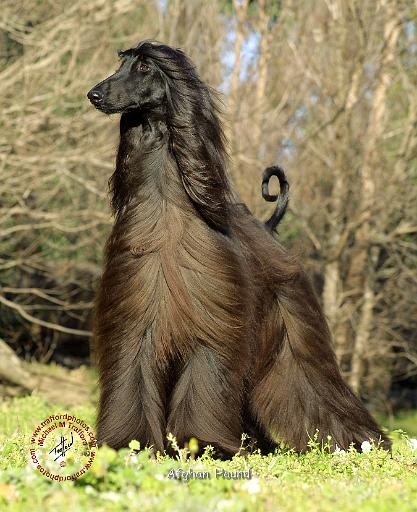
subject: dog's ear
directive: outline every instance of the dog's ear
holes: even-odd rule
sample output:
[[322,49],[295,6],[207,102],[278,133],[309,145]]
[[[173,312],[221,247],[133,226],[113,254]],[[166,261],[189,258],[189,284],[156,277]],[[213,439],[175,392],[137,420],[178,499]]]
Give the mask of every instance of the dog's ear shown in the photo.
[[170,149],[177,164],[180,176],[185,190],[196,210],[210,227],[226,235],[229,233],[230,221],[229,209],[230,201],[230,190],[228,180],[225,172],[223,159],[218,149],[214,147],[208,137],[204,138],[197,132],[200,127],[196,127],[196,133],[183,128],[179,130],[171,129]]
[[224,186],[206,171],[203,170],[194,172],[183,172],[180,168],[181,174],[182,182],[186,192],[198,212],[210,227],[226,235],[229,233],[229,203],[225,192]]
[[165,85],[166,122],[170,132],[170,151],[177,164],[184,188],[196,210],[209,226],[225,234],[229,232],[229,220],[230,188],[226,174],[226,153],[223,132],[219,117],[220,107],[216,93],[200,80],[193,64],[181,51],[175,51],[175,57],[170,52],[170,59],[156,63]]

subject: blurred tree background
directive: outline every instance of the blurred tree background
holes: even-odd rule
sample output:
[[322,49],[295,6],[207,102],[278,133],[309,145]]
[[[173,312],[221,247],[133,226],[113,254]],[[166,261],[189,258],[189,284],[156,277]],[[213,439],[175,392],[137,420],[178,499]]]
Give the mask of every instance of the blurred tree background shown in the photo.
[[2,0],[0,19],[0,333],[0,379],[23,383],[10,347],[20,358],[75,367],[89,362],[91,313],[95,284],[100,274],[103,245],[112,223],[106,183],[112,172],[118,140],[118,116],[108,117],[94,110],[84,96],[91,86],[117,69],[116,50],[136,45],[142,39],[153,38],[184,49],[193,58],[203,79],[224,94],[224,115],[231,159],[230,170],[235,188],[257,217],[266,218],[270,209],[260,195],[261,171],[275,162],[285,167],[291,184],[289,212],[278,230],[281,241],[301,258],[316,286],[334,335],[335,348],[342,370],[355,390],[381,408],[417,405],[417,4],[412,0],[277,0],[273,1],[143,0],[20,0]]

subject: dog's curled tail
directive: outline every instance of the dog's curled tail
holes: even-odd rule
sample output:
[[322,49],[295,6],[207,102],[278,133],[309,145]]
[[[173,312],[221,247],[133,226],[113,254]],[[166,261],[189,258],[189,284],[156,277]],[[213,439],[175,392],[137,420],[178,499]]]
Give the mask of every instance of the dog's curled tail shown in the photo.
[[[265,226],[272,232],[277,226],[285,214],[288,204],[289,184],[286,178],[285,172],[280,166],[272,166],[264,169],[262,180],[262,195],[265,200],[271,202],[278,202],[271,217],[265,222]],[[276,176],[278,178],[280,186],[280,194],[269,195],[269,181],[272,176]]]

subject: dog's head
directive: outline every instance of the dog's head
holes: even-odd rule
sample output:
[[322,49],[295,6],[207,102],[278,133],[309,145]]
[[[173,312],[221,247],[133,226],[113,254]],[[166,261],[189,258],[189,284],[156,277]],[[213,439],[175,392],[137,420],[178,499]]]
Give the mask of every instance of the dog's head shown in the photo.
[[135,47],[118,53],[122,61],[120,67],[115,73],[92,88],[87,95],[91,102],[100,110],[106,113],[122,113],[121,132],[125,122],[153,126],[155,119],[165,124],[169,131],[169,147],[181,175],[184,187],[193,204],[210,226],[226,233],[229,227],[228,206],[230,191],[225,169],[227,159],[224,135],[220,121],[221,103],[217,93],[200,79],[193,64],[183,52],[163,44],[146,40]]
[[170,90],[185,84],[197,86],[201,84],[194,66],[182,51],[157,42],[147,40],[140,43],[134,48],[117,52],[122,62],[118,70],[113,74],[93,87],[86,96],[96,108],[108,114],[128,112],[134,110],[163,112],[167,105],[172,105],[173,97]]

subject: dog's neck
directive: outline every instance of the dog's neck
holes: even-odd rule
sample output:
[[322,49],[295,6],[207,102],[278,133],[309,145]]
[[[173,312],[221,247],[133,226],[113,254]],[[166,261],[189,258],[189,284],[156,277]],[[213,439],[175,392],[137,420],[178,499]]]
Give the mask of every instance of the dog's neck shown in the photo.
[[170,133],[161,113],[155,112],[150,113],[132,112],[122,115],[120,123],[120,142],[116,162],[116,169],[110,181],[112,196],[112,205],[117,217],[134,208],[140,208],[150,196],[155,203],[173,201],[181,203],[181,207],[187,210],[192,208],[188,197],[184,189],[174,156],[170,150]]
[[[231,193],[225,173],[224,149],[221,140],[221,134],[217,133],[218,124],[201,121],[200,125],[193,117],[188,124],[171,118],[162,109],[150,112],[138,111],[123,114],[120,123],[120,142],[115,171],[110,182],[113,195],[112,206],[117,216],[131,208],[133,204],[139,206],[150,195],[155,201],[174,202],[184,211],[192,211],[203,218],[208,225],[224,233],[228,232],[229,220],[228,205]],[[171,126],[166,120],[171,119]]]
[[152,111],[142,110],[137,109],[122,114],[120,120],[120,133],[121,137],[129,137],[129,133],[132,129],[137,128],[141,126],[147,128],[151,127],[152,124],[163,123],[166,118],[166,113],[162,106],[158,109],[152,109]]
[[121,135],[115,171],[110,181],[111,190],[113,194],[112,203],[116,216],[113,232],[108,242],[108,251],[129,251],[133,253],[157,252],[168,248],[172,250],[179,243],[184,232],[191,223],[197,220],[194,207],[184,187],[175,158],[170,148],[170,133],[165,123],[159,119],[149,117],[140,119],[123,115],[121,121]]

